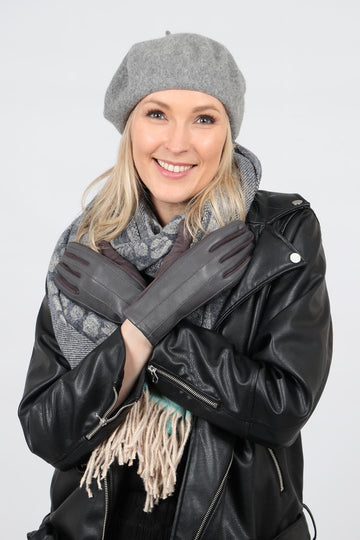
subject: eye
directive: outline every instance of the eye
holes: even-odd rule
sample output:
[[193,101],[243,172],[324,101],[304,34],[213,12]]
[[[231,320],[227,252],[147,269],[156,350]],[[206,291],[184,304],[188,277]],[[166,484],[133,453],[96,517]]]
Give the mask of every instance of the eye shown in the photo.
[[205,125],[209,124],[213,124],[215,123],[215,119],[213,116],[209,115],[202,115],[197,118],[196,123],[201,124],[205,124]]
[[165,117],[164,113],[162,111],[153,109],[146,113],[146,116],[151,118],[158,119],[164,119]]

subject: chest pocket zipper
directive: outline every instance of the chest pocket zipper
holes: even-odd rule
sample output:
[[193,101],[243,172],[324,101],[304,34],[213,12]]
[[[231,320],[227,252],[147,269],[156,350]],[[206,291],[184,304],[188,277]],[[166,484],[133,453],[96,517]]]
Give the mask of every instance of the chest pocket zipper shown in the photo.
[[275,468],[278,479],[279,484],[280,492],[284,492],[284,484],[282,472],[280,467],[279,462],[274,452],[271,448],[267,448],[267,450],[271,458]]

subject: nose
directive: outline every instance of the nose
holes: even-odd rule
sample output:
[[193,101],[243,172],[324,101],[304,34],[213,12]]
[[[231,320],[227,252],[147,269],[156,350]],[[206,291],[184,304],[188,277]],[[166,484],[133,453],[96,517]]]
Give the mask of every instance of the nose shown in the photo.
[[179,154],[188,151],[191,144],[191,135],[189,127],[183,123],[173,122],[169,127],[166,134],[165,147],[166,149],[174,154]]

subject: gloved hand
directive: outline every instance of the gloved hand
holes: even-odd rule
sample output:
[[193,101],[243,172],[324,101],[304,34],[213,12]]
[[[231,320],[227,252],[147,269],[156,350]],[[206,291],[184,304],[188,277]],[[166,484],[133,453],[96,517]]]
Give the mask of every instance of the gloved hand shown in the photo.
[[69,243],[66,249],[61,261],[56,268],[55,282],[60,291],[75,302],[117,324],[121,324],[124,320],[124,309],[128,307],[147,285],[146,281],[134,266],[116,252],[108,242],[102,241],[99,246],[102,254],[96,252],[87,246],[74,242]]
[[187,250],[161,273],[155,279],[125,311],[125,315],[144,335],[154,347],[180,320],[181,320],[224,290],[233,286],[240,280],[245,271],[250,260],[253,249],[253,235],[244,222],[235,221],[209,234],[191,248]]
[[[55,282],[60,291],[73,301],[115,323],[120,324],[125,320],[124,311],[139,295],[142,290],[147,286],[147,282],[136,268],[113,248],[109,242],[103,241],[99,245],[101,255],[85,245],[74,242],[69,243],[60,262],[56,268]],[[179,231],[175,242],[169,253],[165,256],[161,266],[156,275],[160,275],[169,266],[189,247],[190,240],[186,236],[184,226],[184,219],[179,223]]]
[[[137,326],[151,342],[157,342],[182,319],[225,289],[229,288],[239,280],[245,271],[253,248],[252,240],[253,236],[243,222],[234,222],[211,233],[188,251],[189,240],[186,236],[183,222],[180,222],[178,236],[173,247],[162,263],[151,286],[151,295],[148,296],[149,285],[145,292],[146,282],[135,267],[115,251],[109,243],[104,241],[100,243],[101,255],[84,245],[73,242],[68,245],[61,262],[57,265],[56,285],[67,297],[117,324],[121,324],[127,316]],[[148,325],[146,313],[141,322],[141,308],[144,304],[147,308],[148,318],[153,315],[169,317],[163,324],[155,317],[152,325]],[[174,273],[176,278],[169,290],[169,298],[165,297]],[[159,322],[160,327],[151,338],[152,330]],[[125,310],[138,298],[133,310]],[[160,307],[158,301],[161,297],[163,301]],[[178,299],[181,305],[172,302]],[[155,310],[150,306],[154,301]],[[210,288],[209,278],[213,280]],[[157,298],[157,291],[162,292]],[[144,301],[141,296],[146,293]],[[186,279],[187,283],[181,284]]]

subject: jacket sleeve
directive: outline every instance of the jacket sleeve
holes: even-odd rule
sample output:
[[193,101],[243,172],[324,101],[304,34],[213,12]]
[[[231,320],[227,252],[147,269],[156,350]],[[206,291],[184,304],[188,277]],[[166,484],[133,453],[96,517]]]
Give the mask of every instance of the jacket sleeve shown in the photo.
[[[266,299],[263,303],[261,314],[252,315],[259,318],[255,337],[247,351],[239,347],[237,336],[241,335],[242,328],[237,328],[228,320],[221,331],[215,331],[199,328],[185,321],[181,323],[155,347],[148,369],[161,392],[195,414],[240,437],[247,438],[273,447],[291,445],[314,409],[326,382],[331,359],[332,345],[332,331],[328,297],[324,278],[325,264],[318,221],[311,209],[306,209],[291,220],[286,229],[286,239],[302,254],[306,264],[285,273],[266,286]],[[240,313],[245,308],[243,304],[233,308]],[[235,313],[234,320],[241,320]]]
[[119,425],[131,404],[139,398],[144,380],[144,373],[141,374],[134,388],[124,403],[115,412],[109,413],[117,399],[118,391],[122,383],[125,358],[125,349],[119,328],[83,359],[76,368],[72,369],[62,354],[54,335],[47,298],[45,296],[37,320],[35,342],[26,380],[24,393],[18,412],[29,449],[57,468],[65,470],[80,462],[104,439]]

